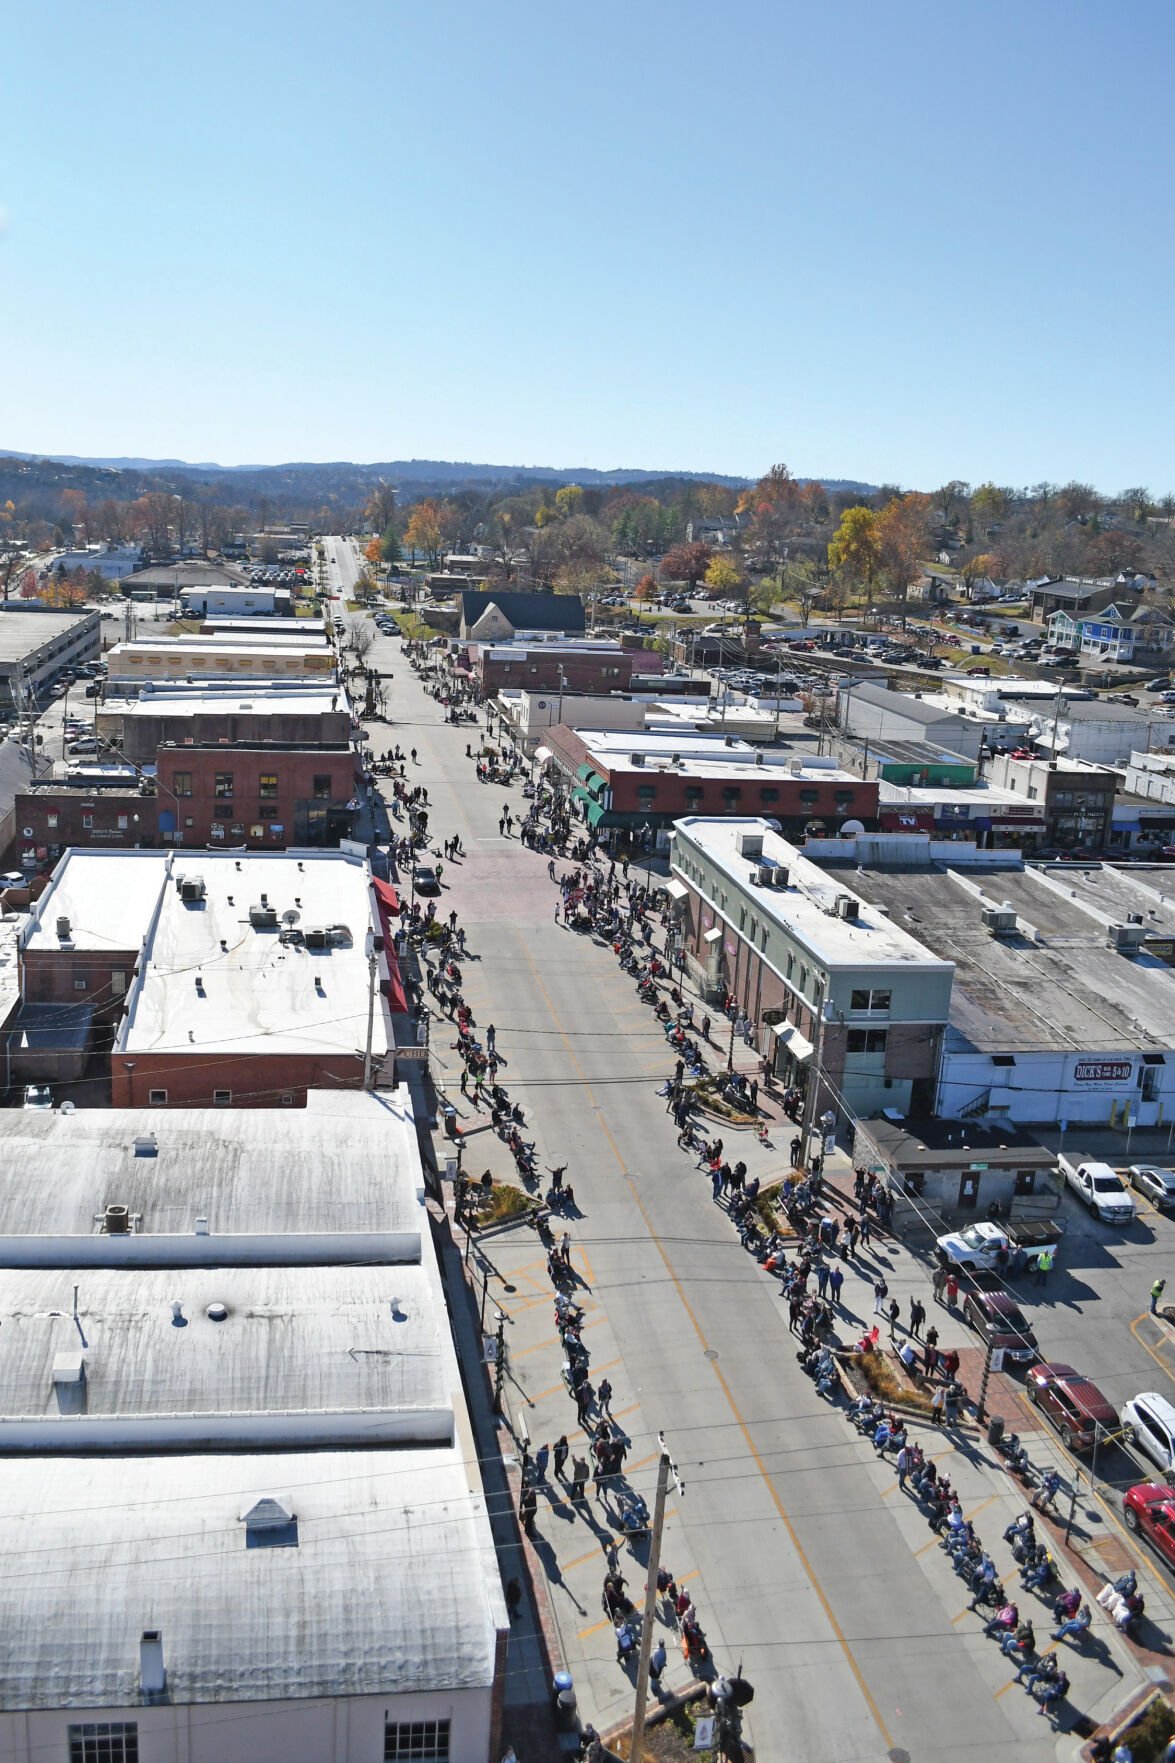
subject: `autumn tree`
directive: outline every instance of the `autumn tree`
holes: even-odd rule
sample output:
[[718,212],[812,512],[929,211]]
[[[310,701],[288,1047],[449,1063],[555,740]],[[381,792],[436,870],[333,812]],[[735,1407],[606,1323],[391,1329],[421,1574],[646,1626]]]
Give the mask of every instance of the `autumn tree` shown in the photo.
[[582,487],[576,484],[570,484],[562,487],[556,492],[554,500],[556,510],[560,518],[568,518],[581,512],[583,507],[585,493]]
[[875,511],[863,505],[858,505],[845,510],[828,547],[829,567],[872,597],[873,584],[880,565],[880,546],[879,517]]
[[739,498],[738,513],[751,516],[751,542],[758,550],[764,563],[770,569],[781,559],[785,540],[794,528],[803,503],[801,488],[785,464],[776,464]]
[[379,538],[372,538],[366,546],[364,551],[364,555],[367,562],[377,567],[382,563],[381,543]]
[[713,558],[712,548],[698,540],[675,546],[664,555],[661,567],[661,578],[686,582],[692,592],[706,573]]
[[364,508],[365,517],[372,525],[376,531],[382,533],[394,521],[396,510],[396,493],[394,487],[382,480],[372,491]]
[[404,534],[404,542],[413,552],[423,550],[433,570],[438,566],[443,541],[440,523],[440,508],[436,499],[424,499],[412,509]]
[[1130,516],[1137,522],[1142,523],[1146,518],[1151,505],[1151,497],[1148,488],[1139,486],[1129,488],[1123,491],[1118,499]]
[[0,555],[0,596],[5,602],[9,597],[10,589],[13,582],[25,567],[25,559],[22,552],[15,547]]
[[130,510],[135,530],[139,533],[150,552],[157,557],[165,557],[170,554],[172,543],[171,535],[175,498],[166,492],[152,492],[136,499]]
[[69,525],[75,542],[80,543],[87,535],[87,497],[84,490],[71,488],[61,491],[60,502],[63,522]]
[[1011,490],[989,481],[979,486],[972,494],[970,501],[971,513],[976,524],[982,528],[1004,518],[1011,503],[1013,494]]
[[706,585],[717,598],[729,598],[744,593],[746,585],[746,578],[743,572],[730,557],[723,555],[715,555],[708,564],[704,578]]
[[556,528],[555,539],[559,556],[565,566],[583,570],[599,571],[603,569],[607,554],[610,535],[601,522],[586,514],[572,514]]
[[956,506],[968,498],[970,491],[970,486],[962,480],[949,480],[934,493],[934,501],[940,512],[944,524],[948,523]]
[[1140,571],[1144,568],[1146,553],[1140,539],[1133,534],[1110,529],[1098,532],[1089,537],[1085,550],[1084,567],[1089,574],[1097,576]]
[[1066,519],[1072,520],[1087,516],[1097,506],[1098,498],[1093,485],[1072,480],[1060,488],[1056,495]]
[[647,572],[636,583],[633,590],[633,597],[640,601],[647,601],[653,599],[657,596],[658,586],[654,577]]
[[120,542],[126,538],[130,529],[128,504],[107,497],[98,506],[93,515],[94,525],[99,536],[109,542]]
[[892,500],[878,516],[878,537],[882,569],[891,593],[904,607],[909,589],[921,574],[927,545],[927,525],[931,506],[929,496],[911,493]]

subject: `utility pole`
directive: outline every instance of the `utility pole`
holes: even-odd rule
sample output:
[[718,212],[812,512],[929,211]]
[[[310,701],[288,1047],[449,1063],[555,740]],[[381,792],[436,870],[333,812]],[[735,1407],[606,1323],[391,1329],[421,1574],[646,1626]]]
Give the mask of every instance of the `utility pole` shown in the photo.
[[368,956],[369,982],[368,1011],[363,1074],[363,1087],[366,1092],[372,1090],[374,1016],[378,969],[378,958],[374,948]]
[[638,1763],[642,1754],[654,1612],[668,1481],[672,1472],[679,1495],[685,1490],[670,1459],[663,1435],[658,1435],[660,1455],[649,1555],[635,1698],[634,1718],[629,1756]]

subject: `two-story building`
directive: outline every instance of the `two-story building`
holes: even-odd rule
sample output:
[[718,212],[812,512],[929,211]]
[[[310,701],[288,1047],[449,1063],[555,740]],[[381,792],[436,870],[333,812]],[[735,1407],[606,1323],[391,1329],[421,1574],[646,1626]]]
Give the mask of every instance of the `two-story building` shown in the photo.
[[807,1095],[809,1119],[830,1109],[842,1120],[851,1115],[929,1110],[933,1105],[942,1037],[948,1020],[954,966],[929,951],[892,918],[863,902],[847,883],[809,861],[763,819],[688,818],[675,825],[671,846],[672,892],[680,915],[680,938],[692,970],[710,994],[732,993],[750,1024],[752,1037],[785,1083],[798,1085]]
[[155,770],[159,843],[190,847],[221,844],[252,849],[334,845],[350,834],[358,804],[355,753],[349,743],[309,747],[244,741],[231,743],[163,745],[157,750]]
[[353,717],[345,691],[335,683],[259,680],[250,686],[229,680],[145,686],[141,692],[129,697],[108,697],[97,713],[97,733],[132,764],[153,764],[157,749],[165,745],[276,743],[292,746],[337,745],[350,739]]

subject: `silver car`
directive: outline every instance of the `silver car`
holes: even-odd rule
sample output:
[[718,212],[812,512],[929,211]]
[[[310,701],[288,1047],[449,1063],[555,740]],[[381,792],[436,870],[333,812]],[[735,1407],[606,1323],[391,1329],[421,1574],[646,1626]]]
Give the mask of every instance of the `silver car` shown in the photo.
[[1151,1200],[1156,1207],[1163,1210],[1175,1208],[1175,1171],[1161,1167],[1145,1165],[1133,1165],[1128,1169],[1128,1178],[1131,1186]]

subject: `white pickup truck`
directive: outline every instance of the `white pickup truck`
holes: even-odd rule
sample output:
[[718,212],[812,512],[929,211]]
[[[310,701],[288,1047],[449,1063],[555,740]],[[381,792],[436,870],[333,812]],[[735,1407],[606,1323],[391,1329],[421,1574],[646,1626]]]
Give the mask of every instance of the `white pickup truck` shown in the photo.
[[1043,1249],[1055,1249],[1063,1234],[1063,1222],[1048,1220],[1007,1221],[1006,1225],[978,1219],[959,1232],[946,1234],[936,1239],[937,1256],[941,1263],[967,1271],[980,1270],[1005,1271],[1018,1252],[1023,1258],[1021,1265],[1034,1268]]
[[1094,1216],[1107,1224],[1126,1225],[1135,1222],[1136,1206],[1120,1178],[1110,1165],[1096,1160],[1076,1162],[1062,1155],[1058,1165],[1060,1174]]

